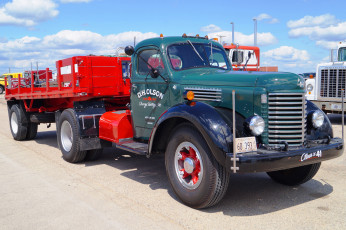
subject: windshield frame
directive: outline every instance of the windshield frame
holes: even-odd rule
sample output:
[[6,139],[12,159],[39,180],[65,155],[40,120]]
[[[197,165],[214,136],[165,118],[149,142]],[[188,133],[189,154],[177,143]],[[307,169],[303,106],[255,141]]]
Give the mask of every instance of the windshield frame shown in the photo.
[[[206,68],[210,68],[224,70],[232,70],[232,68],[228,58],[227,54],[222,46],[219,46],[210,41],[209,43],[192,41],[189,40],[185,42],[173,43],[167,46],[166,51],[166,53],[168,60],[170,68],[175,71],[181,71],[191,69]],[[199,53],[203,58],[204,63],[205,62],[209,64],[204,66],[203,65],[199,66],[194,66],[178,69],[174,68],[174,67],[172,63],[170,54],[169,49],[173,46],[179,46],[181,45],[185,45],[190,46],[194,51],[194,46],[201,45],[203,46],[203,53]],[[211,48],[211,45],[213,48],[212,50],[213,54],[215,49],[222,51],[220,52],[224,51],[222,55],[225,61],[226,67],[227,68],[225,68],[218,66],[212,66],[210,61],[208,60],[208,56],[206,50]],[[192,43],[193,46],[191,46]],[[188,43],[190,42],[191,44]],[[174,55],[176,54],[171,54]]]

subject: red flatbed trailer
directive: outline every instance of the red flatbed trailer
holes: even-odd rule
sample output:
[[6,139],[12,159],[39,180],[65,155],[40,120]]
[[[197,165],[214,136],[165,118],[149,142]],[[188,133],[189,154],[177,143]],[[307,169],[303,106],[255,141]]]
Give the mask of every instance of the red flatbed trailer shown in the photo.
[[[52,112],[60,109],[73,108],[74,101],[101,100],[105,100],[117,104],[127,104],[130,100],[130,79],[125,75],[127,74],[131,58],[127,57],[86,56],[77,56],[61,60],[56,62],[57,73],[56,80],[53,80],[51,70],[48,69],[39,71],[40,76],[38,84],[34,74],[28,74],[29,77],[16,79],[17,84],[6,83],[6,91],[5,100],[22,100],[25,106],[26,112],[45,111]],[[33,107],[35,99],[41,99],[42,105],[38,108]],[[42,78],[45,73],[46,78]]]

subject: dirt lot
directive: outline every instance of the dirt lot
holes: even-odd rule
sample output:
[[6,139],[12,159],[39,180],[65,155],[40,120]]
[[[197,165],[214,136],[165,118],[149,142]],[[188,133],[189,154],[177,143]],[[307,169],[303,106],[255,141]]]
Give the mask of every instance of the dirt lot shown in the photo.
[[[39,133],[36,139],[31,141],[17,142],[13,140],[9,129],[6,105],[2,95],[0,101],[0,118],[1,122],[0,137],[0,195],[1,199],[0,220],[0,229],[346,229],[346,195],[346,154],[339,158],[325,162],[314,179],[299,187],[287,187],[274,183],[265,173],[232,175],[229,188],[225,197],[219,205],[205,210],[195,210],[180,204],[169,185],[165,174],[164,159],[160,156],[148,159],[111,148],[105,150],[100,160],[91,163],[69,164],[62,159],[56,141],[55,126],[48,128],[44,125],[39,125]],[[335,136],[341,136],[341,115],[331,115]]]

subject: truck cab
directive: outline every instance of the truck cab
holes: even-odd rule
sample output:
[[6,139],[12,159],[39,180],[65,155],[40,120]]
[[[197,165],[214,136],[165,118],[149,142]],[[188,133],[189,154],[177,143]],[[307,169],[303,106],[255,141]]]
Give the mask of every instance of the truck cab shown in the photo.
[[[141,42],[135,47],[126,47],[126,53],[132,56],[131,93],[131,114],[134,133],[133,139],[141,143],[148,143],[147,154],[164,153],[167,174],[174,191],[181,200],[190,206],[201,208],[211,206],[221,199],[228,184],[229,174],[239,172],[267,172],[272,179],[285,185],[297,185],[309,180],[317,173],[321,161],[336,157],[342,154],[343,142],[340,138],[334,138],[329,120],[322,111],[305,99],[304,79],[296,74],[288,73],[245,72],[233,71],[225,51],[219,43],[200,37],[165,37],[149,39]],[[215,188],[208,190],[208,183],[220,182]],[[201,199],[206,196],[210,198]]]
[[233,70],[240,70],[255,71],[259,71],[260,69],[260,51],[259,47],[255,46],[241,46],[232,44],[230,45],[225,45],[224,48],[229,57],[230,60],[232,64]]
[[22,73],[5,73],[7,74],[2,74],[4,75],[0,76],[0,94],[4,93],[5,89],[5,78],[9,79],[8,78],[14,79],[14,78],[18,79],[17,78],[22,76]]
[[316,78],[306,79],[306,84],[307,92],[306,97],[310,100],[326,113],[341,113],[342,109],[342,93],[346,86],[346,42],[339,42],[337,50],[332,49],[329,62],[318,64],[316,70]]

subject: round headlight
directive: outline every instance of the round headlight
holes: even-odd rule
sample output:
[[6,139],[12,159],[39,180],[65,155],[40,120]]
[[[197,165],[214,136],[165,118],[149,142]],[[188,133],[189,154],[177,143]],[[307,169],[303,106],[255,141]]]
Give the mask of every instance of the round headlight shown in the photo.
[[314,128],[318,128],[322,126],[324,121],[324,115],[322,111],[318,110],[314,112],[313,111],[312,118],[312,123]]
[[307,86],[307,91],[312,91],[313,89],[313,85],[309,84]]
[[265,123],[262,117],[256,115],[251,118],[248,125],[249,125],[249,129],[250,129],[253,135],[257,136],[263,133],[265,127]]

